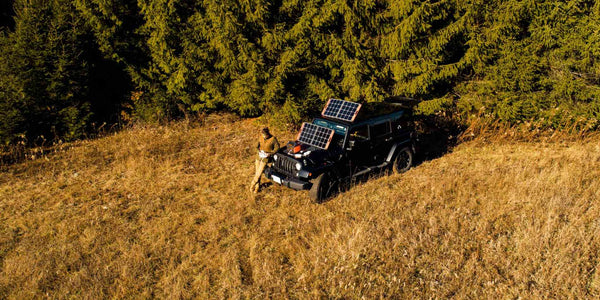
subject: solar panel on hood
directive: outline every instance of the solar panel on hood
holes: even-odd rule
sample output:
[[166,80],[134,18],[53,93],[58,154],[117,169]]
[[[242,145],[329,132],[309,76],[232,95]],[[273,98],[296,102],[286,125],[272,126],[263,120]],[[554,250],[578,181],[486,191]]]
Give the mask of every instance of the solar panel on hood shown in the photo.
[[330,99],[326,105],[322,112],[322,116],[327,117],[338,119],[345,121],[352,122],[354,121],[361,107],[361,104],[353,102],[336,99]]
[[302,143],[319,148],[323,149],[327,149],[332,139],[334,134],[334,130],[324,127],[309,123],[303,123],[302,127],[298,135],[297,140]]

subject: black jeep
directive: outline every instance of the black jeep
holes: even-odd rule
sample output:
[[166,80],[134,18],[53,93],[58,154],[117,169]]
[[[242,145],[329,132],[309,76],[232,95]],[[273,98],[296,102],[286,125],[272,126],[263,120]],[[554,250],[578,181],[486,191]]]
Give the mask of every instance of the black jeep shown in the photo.
[[[312,201],[320,202],[329,196],[340,187],[340,184],[373,171],[391,167],[394,173],[401,173],[406,171],[412,166],[415,150],[413,139],[415,135],[411,120],[411,110],[397,104],[369,103],[358,107],[352,117],[352,111],[345,117],[331,117],[326,106],[322,116],[314,119],[312,123],[305,123],[296,141],[288,143],[287,147],[280,149],[273,157],[273,165],[265,169],[265,175],[274,182],[296,190],[308,190]],[[347,104],[353,102],[337,100]]]

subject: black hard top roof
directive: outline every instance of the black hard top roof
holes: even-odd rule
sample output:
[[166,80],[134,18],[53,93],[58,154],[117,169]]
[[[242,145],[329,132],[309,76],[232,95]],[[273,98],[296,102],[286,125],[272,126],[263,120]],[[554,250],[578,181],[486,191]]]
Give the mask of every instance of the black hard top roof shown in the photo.
[[318,116],[320,118],[332,121],[338,123],[348,125],[358,125],[375,121],[387,117],[391,117],[395,118],[397,116],[390,116],[393,115],[398,115],[397,117],[408,114],[412,111],[412,105],[406,103],[392,102],[393,103],[385,102],[372,102],[370,103],[364,103],[360,109],[358,114],[354,122],[350,122],[328,117]]

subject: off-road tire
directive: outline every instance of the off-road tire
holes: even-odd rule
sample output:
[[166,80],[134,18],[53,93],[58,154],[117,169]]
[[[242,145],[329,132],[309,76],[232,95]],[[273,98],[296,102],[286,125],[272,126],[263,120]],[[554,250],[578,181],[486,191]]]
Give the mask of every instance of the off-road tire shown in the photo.
[[407,171],[412,167],[414,159],[414,154],[412,150],[408,147],[406,147],[398,151],[398,152],[395,156],[392,167],[392,169],[395,174],[399,174],[403,173]]
[[320,203],[328,197],[330,193],[331,186],[331,182],[329,174],[323,173],[313,180],[311,189],[309,191],[309,196],[314,203]]

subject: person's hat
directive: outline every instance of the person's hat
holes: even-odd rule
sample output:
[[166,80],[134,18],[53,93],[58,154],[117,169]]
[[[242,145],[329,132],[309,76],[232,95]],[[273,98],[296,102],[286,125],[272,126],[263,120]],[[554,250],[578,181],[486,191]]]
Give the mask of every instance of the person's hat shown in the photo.
[[264,127],[261,132],[264,134],[270,135],[270,132],[268,127]]

